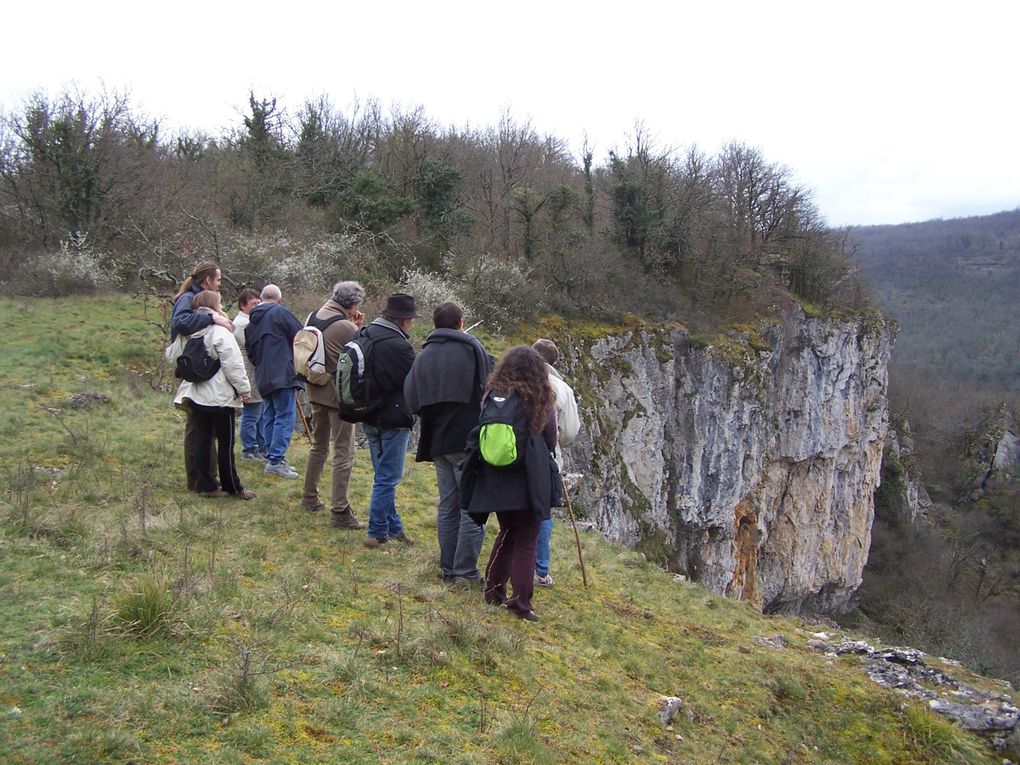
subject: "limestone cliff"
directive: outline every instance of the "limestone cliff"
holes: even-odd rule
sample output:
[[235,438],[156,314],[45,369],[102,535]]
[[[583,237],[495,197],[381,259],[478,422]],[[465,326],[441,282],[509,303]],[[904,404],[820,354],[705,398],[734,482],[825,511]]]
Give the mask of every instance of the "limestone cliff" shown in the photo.
[[966,463],[972,476],[972,488],[971,499],[976,500],[1020,479],[1020,429],[1012,413],[1006,405],[1002,404],[980,424],[967,449]]
[[716,591],[749,601],[766,611],[839,612],[849,607],[860,582],[869,547],[873,505],[888,423],[886,388],[891,332],[881,319],[835,320],[809,317],[795,308],[781,320],[708,342],[694,341],[684,329],[626,331],[613,336],[570,341],[561,364],[580,395],[585,428],[567,453],[567,469],[591,477],[581,483],[577,503],[609,538],[637,548]]

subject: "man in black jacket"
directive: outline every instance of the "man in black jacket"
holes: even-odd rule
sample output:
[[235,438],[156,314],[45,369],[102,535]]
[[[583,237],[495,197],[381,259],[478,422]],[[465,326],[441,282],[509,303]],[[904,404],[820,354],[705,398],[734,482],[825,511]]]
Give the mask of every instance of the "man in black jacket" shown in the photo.
[[421,429],[416,461],[432,461],[435,467],[439,496],[437,523],[441,568],[444,582],[465,579],[477,582],[481,579],[477,564],[484,537],[484,525],[475,524],[461,509],[459,486],[468,433],[478,424],[481,397],[491,368],[489,358],[479,341],[464,331],[464,313],[456,303],[446,302],[436,308],[433,316],[435,329],[427,338],[404,384],[405,399],[411,411],[420,415]]
[[396,487],[402,479],[409,432],[415,421],[404,400],[404,382],[416,356],[409,340],[409,333],[414,320],[419,318],[413,296],[403,293],[394,293],[389,297],[383,313],[365,329],[372,342],[371,372],[373,383],[385,398],[384,403],[362,426],[368,441],[374,472],[373,489],[369,507],[368,532],[364,545],[373,549],[392,540],[410,544],[395,506]]

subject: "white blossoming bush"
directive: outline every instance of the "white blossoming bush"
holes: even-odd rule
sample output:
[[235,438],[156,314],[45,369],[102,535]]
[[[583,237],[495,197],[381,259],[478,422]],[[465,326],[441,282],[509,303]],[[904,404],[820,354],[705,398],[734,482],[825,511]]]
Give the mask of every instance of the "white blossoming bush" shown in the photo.
[[67,240],[61,241],[59,250],[26,257],[16,267],[9,280],[9,285],[19,293],[41,296],[60,296],[72,294],[85,294],[94,292],[101,283],[105,286],[116,286],[109,274],[109,269],[104,269],[103,255],[94,249],[86,232],[75,232]]
[[317,293],[328,292],[333,283],[342,279],[363,279],[371,270],[371,257],[362,253],[356,236],[337,234],[313,240],[303,240],[282,231],[265,236],[235,235],[221,246],[221,264],[234,282],[257,286],[276,282],[285,292],[304,291]]
[[423,317],[430,318],[436,307],[445,302],[452,301],[463,307],[465,302],[457,295],[455,288],[439,274],[413,269],[404,272],[402,280],[402,288],[408,293],[414,296],[418,311]]
[[543,296],[537,293],[528,271],[514,263],[497,260],[484,253],[476,258],[467,266],[460,289],[466,301],[466,311],[479,319],[484,319],[489,330],[499,332],[513,327],[532,315],[540,305]]

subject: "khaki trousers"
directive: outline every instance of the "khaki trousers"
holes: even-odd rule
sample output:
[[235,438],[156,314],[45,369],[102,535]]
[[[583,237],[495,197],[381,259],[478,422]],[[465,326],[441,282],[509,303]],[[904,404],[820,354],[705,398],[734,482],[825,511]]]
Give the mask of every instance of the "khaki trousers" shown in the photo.
[[304,507],[314,507],[320,504],[318,486],[332,442],[333,452],[331,507],[332,513],[342,513],[350,509],[348,490],[354,460],[355,446],[355,426],[341,419],[337,409],[311,402],[311,411],[312,440],[305,477],[303,503]]

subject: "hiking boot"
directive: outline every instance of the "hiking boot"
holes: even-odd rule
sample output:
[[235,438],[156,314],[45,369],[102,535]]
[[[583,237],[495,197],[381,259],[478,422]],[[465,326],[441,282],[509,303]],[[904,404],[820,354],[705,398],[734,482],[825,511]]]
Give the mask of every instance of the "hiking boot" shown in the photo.
[[259,452],[252,450],[242,451],[241,460],[255,461],[263,463],[267,462],[267,457]]
[[371,536],[367,536],[363,541],[363,545],[368,548],[377,548],[387,543],[387,539],[379,539]]
[[395,535],[390,535],[388,538],[389,541],[396,541],[400,542],[405,545],[410,546],[414,544],[412,540],[406,536],[406,534],[402,532],[402,533]]
[[534,584],[538,586],[547,587],[552,587],[556,584],[550,574],[540,575],[536,573],[534,577]]
[[484,590],[484,579],[481,577],[452,576],[448,578],[444,576],[444,581],[460,589],[475,589]]
[[341,513],[332,512],[329,522],[329,526],[335,528],[356,530],[365,527],[357,519],[349,508],[348,509]]
[[532,622],[538,622],[539,618],[534,611],[529,611],[524,614],[517,613],[516,615],[520,618],[527,621]]
[[298,478],[299,474],[284,462],[276,464],[272,463],[267,463],[264,470],[265,474],[288,479],[294,479]]
[[242,500],[252,500],[257,496],[255,492],[247,489],[243,489],[234,495],[237,499]]
[[315,503],[310,503],[302,502],[301,506],[303,510],[310,512],[316,512],[320,511],[325,507],[324,503],[320,501],[316,501]]

